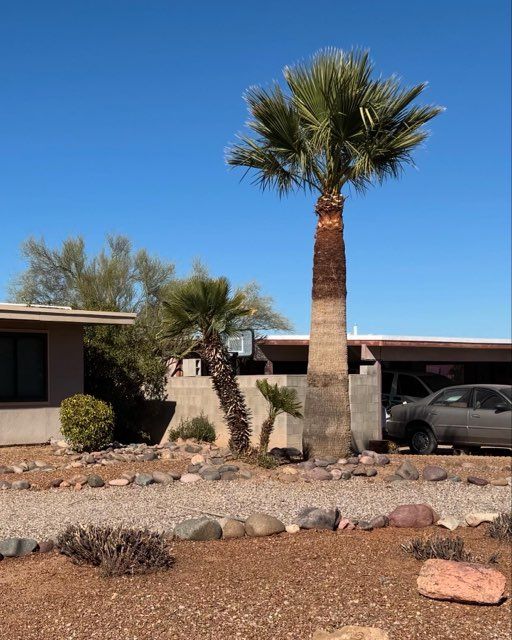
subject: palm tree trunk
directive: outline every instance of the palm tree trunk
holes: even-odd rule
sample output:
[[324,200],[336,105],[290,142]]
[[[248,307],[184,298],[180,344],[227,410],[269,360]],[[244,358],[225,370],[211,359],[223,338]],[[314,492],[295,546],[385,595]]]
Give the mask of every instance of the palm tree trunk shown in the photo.
[[316,205],[317,221],[314,250],[311,324],[304,418],[304,446],[311,455],[319,456],[326,455],[345,456],[349,454],[351,441],[346,318],[346,263],[343,233],[343,196],[336,193],[320,195]]
[[261,454],[266,454],[268,450],[270,436],[273,430],[274,426],[274,421],[272,418],[268,418],[263,422],[260,434],[260,439],[259,450]]
[[251,429],[249,420],[250,414],[243,395],[238,384],[235,373],[229,359],[229,354],[220,338],[216,337],[209,340],[202,350],[202,354],[208,365],[213,387],[216,392],[230,432],[230,439],[229,446],[236,453],[244,453],[249,449]]

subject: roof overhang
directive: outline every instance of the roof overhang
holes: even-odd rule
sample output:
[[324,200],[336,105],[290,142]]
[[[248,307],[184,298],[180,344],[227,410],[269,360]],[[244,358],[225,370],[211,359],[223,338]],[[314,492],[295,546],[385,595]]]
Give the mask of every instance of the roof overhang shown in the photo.
[[[454,348],[481,349],[504,349],[512,347],[512,339],[481,338],[439,337],[405,336],[347,334],[348,346],[360,346],[364,345],[370,347],[374,346],[383,347],[412,347],[416,348],[427,347]],[[262,339],[259,344],[271,346],[309,346],[309,335],[271,335]]]
[[0,320],[32,321],[33,322],[72,323],[85,324],[132,325],[135,321],[137,314],[133,313],[78,310],[65,307],[35,305],[26,305],[2,303],[0,306]]

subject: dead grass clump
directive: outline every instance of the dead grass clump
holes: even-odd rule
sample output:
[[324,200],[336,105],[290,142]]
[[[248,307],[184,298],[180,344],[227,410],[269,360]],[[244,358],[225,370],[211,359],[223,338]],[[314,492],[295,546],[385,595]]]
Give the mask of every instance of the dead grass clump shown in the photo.
[[428,538],[415,538],[406,543],[401,545],[402,549],[407,553],[413,555],[417,560],[440,559],[456,561],[471,561],[472,557],[470,553],[464,549],[464,540],[459,537],[449,537],[435,536]]
[[160,534],[146,530],[126,529],[122,527],[101,527],[94,525],[71,525],[58,537],[57,546],[60,552],[68,557],[75,563],[81,565],[86,564],[99,567],[103,576],[114,576],[140,574],[152,572],[161,569],[167,569],[173,565],[174,559],[169,553],[166,539]]
[[487,534],[492,538],[499,540],[509,541],[512,540],[512,513],[502,513],[488,526]]

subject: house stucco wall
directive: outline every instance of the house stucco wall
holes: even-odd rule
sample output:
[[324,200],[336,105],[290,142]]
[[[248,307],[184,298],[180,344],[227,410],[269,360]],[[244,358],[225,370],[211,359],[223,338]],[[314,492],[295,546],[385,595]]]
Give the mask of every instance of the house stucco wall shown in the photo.
[[29,403],[22,402],[12,403],[0,403],[0,445],[25,444],[45,443],[51,437],[58,437],[60,429],[59,407],[62,400],[70,395],[83,392],[84,369],[83,364],[83,326],[79,324],[53,323],[5,320],[0,322],[0,331],[43,332],[47,333],[48,349],[48,398],[47,402]]
[[[210,377],[203,376],[169,378],[167,385],[168,402],[172,402],[173,410],[168,427],[161,442],[168,440],[168,430],[179,425],[180,421],[204,413],[215,425],[217,433],[217,444],[224,446],[228,444],[229,434],[217,397],[212,387]],[[369,439],[377,439],[381,438],[380,413],[381,406],[380,395],[380,376],[375,368],[371,367],[363,367],[360,375],[350,375],[350,397],[352,416],[352,429],[354,443],[360,450],[367,447]],[[279,375],[239,376],[238,380],[251,412],[251,421],[253,429],[252,441],[255,446],[258,442],[261,425],[267,414],[267,405],[256,386],[256,380],[265,377],[270,383],[295,388],[299,400],[304,404],[306,389],[306,375]],[[302,448],[302,420],[285,415],[279,415],[276,421],[275,428],[270,440],[270,447],[291,447]]]

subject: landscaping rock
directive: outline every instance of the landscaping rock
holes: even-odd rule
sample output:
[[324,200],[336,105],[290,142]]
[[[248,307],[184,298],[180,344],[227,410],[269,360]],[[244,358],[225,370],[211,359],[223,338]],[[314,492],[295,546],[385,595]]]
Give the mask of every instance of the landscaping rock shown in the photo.
[[426,561],[420,571],[417,583],[419,593],[427,597],[438,600],[448,600],[458,602],[482,604],[498,604],[503,597],[506,584],[505,576],[497,570],[478,564],[435,559],[431,559]]
[[489,484],[489,481],[485,479],[478,477],[472,476],[467,477],[467,482],[478,486],[485,486]]
[[315,631],[311,640],[390,640],[388,633],[376,627],[354,626],[346,626],[332,632],[328,632],[320,629]]
[[391,526],[412,528],[418,528],[430,526],[437,520],[436,515],[431,507],[425,504],[410,504],[406,505],[401,505],[389,514],[388,518]]
[[343,480],[350,480],[352,476],[352,473],[349,471],[346,471],[342,472],[340,479]]
[[508,483],[507,478],[499,478],[491,480],[491,484],[494,486],[503,487],[508,486]]
[[442,468],[438,466],[432,465],[427,465],[423,470],[423,479],[427,481],[431,481],[433,482],[446,480],[447,476],[447,472]]
[[366,465],[371,465],[375,464],[375,460],[373,456],[366,455],[362,455],[359,461],[361,464]]
[[14,481],[11,486],[12,489],[21,490],[25,490],[29,489],[31,485],[28,481],[24,480],[20,480],[18,481]]
[[141,473],[136,475],[134,480],[135,484],[142,487],[146,487],[154,482],[153,476],[150,474]]
[[440,526],[449,530],[452,531],[458,528],[460,524],[456,517],[450,516],[449,516],[444,518],[437,521],[437,526]]
[[331,469],[330,472],[331,475],[333,480],[337,480],[341,479],[342,473],[343,472],[339,469]]
[[151,451],[147,452],[142,455],[142,459],[145,461],[152,461],[156,459],[157,459],[157,455],[154,451]]
[[340,530],[352,530],[356,528],[357,523],[358,522],[352,519],[342,518],[341,519],[338,524],[337,529]]
[[247,480],[252,478],[252,475],[251,471],[247,470],[242,470],[239,472],[240,478],[245,479]]
[[46,553],[51,552],[54,548],[55,545],[53,540],[49,539],[44,541],[39,542],[38,547],[38,549],[37,549],[39,553]]
[[316,466],[319,467],[326,467],[330,465],[334,464],[337,462],[338,458],[334,457],[326,457],[324,458],[316,458],[314,461]]
[[324,468],[318,467],[314,468],[306,471],[305,476],[308,479],[314,481],[323,481],[332,480],[331,473]]
[[225,539],[230,539],[241,538],[245,536],[245,528],[244,523],[234,519],[227,519],[222,525],[222,537]]
[[36,540],[29,538],[18,538],[14,537],[6,539],[0,541],[0,553],[5,557],[20,557],[31,553],[37,550],[38,544]]
[[469,527],[476,527],[483,523],[488,523],[492,522],[499,517],[499,513],[495,512],[475,512],[465,516],[465,520]]
[[219,472],[217,467],[202,467],[198,474],[205,480],[208,481],[217,481],[221,480],[221,475]]
[[96,474],[93,474],[88,477],[87,482],[88,485],[93,488],[99,488],[104,486],[105,484],[104,480],[100,476]]
[[339,513],[337,509],[332,509],[328,510],[312,507],[307,507],[309,508],[302,509],[294,520],[294,524],[297,524],[300,528],[307,529],[321,529],[334,530],[338,523],[339,517]]
[[187,473],[193,474],[197,474],[201,469],[203,465],[201,464],[190,464],[187,468]]
[[297,524],[290,524],[285,527],[286,532],[292,534],[298,533],[300,530],[300,526]]
[[387,527],[389,525],[389,521],[388,517],[384,515],[380,515],[373,518],[369,521],[369,525],[370,524],[372,529],[383,528]]
[[171,484],[174,480],[170,474],[160,471],[154,471],[152,474],[154,482],[158,484],[167,485]]
[[221,474],[221,480],[224,481],[231,481],[237,479],[238,477],[237,473],[232,471],[227,471],[222,473]]
[[366,471],[366,476],[368,477],[372,477],[377,476],[378,473],[376,469],[372,467],[373,468],[368,468]]
[[194,483],[201,480],[201,476],[197,474],[185,473],[180,478],[180,482],[185,483]]
[[202,449],[201,445],[189,443],[184,446],[184,451],[189,453],[198,454],[200,453]]
[[373,528],[369,521],[364,520],[360,520],[357,525],[357,529],[365,531],[371,531]]
[[419,473],[416,467],[410,462],[406,459],[399,467],[396,471],[396,474],[405,480],[418,480],[419,476]]
[[362,476],[366,477],[367,475],[367,469],[363,467],[356,467],[352,472],[352,476],[357,477]]
[[383,454],[377,454],[375,457],[375,464],[379,466],[384,466],[388,464],[390,464],[390,459],[387,455]]
[[126,478],[119,478],[115,479],[112,479],[107,482],[111,486],[119,487],[124,486],[126,486],[130,484],[129,480]]
[[215,520],[205,517],[199,517],[185,520],[177,524],[174,530],[175,537],[184,540],[188,540],[203,541],[220,539],[222,536],[222,529],[220,524]]
[[267,536],[280,533],[285,531],[285,525],[279,520],[273,516],[261,513],[254,513],[245,522],[245,529],[248,536],[257,537]]
[[205,459],[203,455],[199,454],[194,454],[196,455],[193,455],[190,461],[192,465],[202,465],[205,463]]
[[135,473],[123,473],[120,477],[127,480],[129,484],[133,483],[135,479]]
[[11,483],[8,483],[10,482],[4,480],[0,480],[0,490],[6,490],[11,489]]
[[359,458],[354,456],[353,457],[349,457],[347,460],[347,463],[353,465],[357,465],[359,462]]
[[400,476],[395,474],[392,474],[385,477],[385,482],[389,484],[393,484],[403,482],[404,478]]

